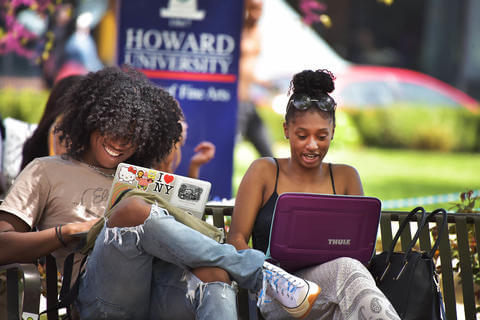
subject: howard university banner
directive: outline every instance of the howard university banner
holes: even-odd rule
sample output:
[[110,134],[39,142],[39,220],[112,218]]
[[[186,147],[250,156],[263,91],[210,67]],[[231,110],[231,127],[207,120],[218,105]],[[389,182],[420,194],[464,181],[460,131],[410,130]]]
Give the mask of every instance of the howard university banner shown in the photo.
[[187,175],[189,160],[193,154],[193,148],[201,141],[210,141],[216,145],[216,157],[201,169],[200,178],[212,182],[212,197],[231,198],[231,183],[237,107],[237,83],[240,35],[243,17],[243,1],[237,0],[123,0],[119,2],[118,19],[117,64],[127,63],[144,72],[150,79],[170,92],[180,103],[188,124],[188,137],[182,151],[182,161],[176,173],[182,175]]

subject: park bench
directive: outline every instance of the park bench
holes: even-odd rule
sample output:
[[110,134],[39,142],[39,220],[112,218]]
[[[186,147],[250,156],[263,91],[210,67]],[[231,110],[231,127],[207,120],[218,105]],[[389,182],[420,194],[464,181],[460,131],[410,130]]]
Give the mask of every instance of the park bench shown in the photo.
[[[452,244],[447,236],[441,238],[439,249],[439,257],[441,265],[441,287],[445,305],[447,319],[451,320],[458,319],[464,319],[471,320],[476,319],[476,294],[474,288],[474,275],[471,261],[474,254],[480,255],[480,214],[471,213],[467,214],[451,213],[448,217],[448,225],[444,228],[455,229],[457,242]],[[380,222],[380,236],[381,242],[376,246],[377,253],[385,248],[389,248],[399,224],[405,219],[409,212],[395,211],[382,211]],[[233,206],[211,205],[206,208],[206,215],[213,216],[213,223],[218,227],[224,227],[226,219],[233,213]],[[440,225],[442,217],[440,213],[430,218],[430,230],[424,229],[420,236],[419,243],[421,251],[431,251],[431,234],[436,232],[433,226]],[[239,300],[239,312],[242,319],[257,319],[251,309],[252,302],[248,301],[246,292],[240,291]],[[413,232],[411,226],[407,225],[400,238],[401,246],[398,250],[405,250],[411,241]],[[451,262],[454,255],[454,250],[458,250],[458,257],[461,273],[460,271],[461,287]],[[457,303],[463,303],[464,315],[457,314]],[[471,252],[471,247],[475,248],[475,252]],[[470,234],[470,240],[468,230],[472,230]]]
[[[473,270],[471,262],[474,254],[478,254],[480,236],[475,236],[480,234],[480,214],[456,214],[449,214],[447,227],[455,230],[457,238],[456,244],[451,245],[449,238],[443,237],[440,243],[439,252],[439,257],[441,265],[441,285],[446,309],[447,319],[466,319],[471,320],[476,319],[476,307]],[[38,313],[40,296],[40,276],[34,264],[15,264],[0,267],[7,270],[7,281],[8,319],[19,319],[19,277],[21,277],[23,285],[23,312]],[[381,241],[377,246],[377,252],[389,247],[398,224],[407,216],[408,212],[394,211],[382,211],[380,222]],[[224,228],[226,222],[232,214],[233,209],[232,205],[208,205],[205,211],[205,217],[211,217],[214,225]],[[249,297],[246,290],[239,290],[239,319],[258,319],[259,315],[255,306],[255,301]],[[430,231],[425,230],[421,233],[419,248],[426,251],[431,248],[431,236],[436,232],[434,227],[442,220],[440,215],[431,216]],[[55,279],[55,284],[47,288],[47,293],[53,298],[47,299],[47,306],[55,303],[57,291],[56,282],[56,271],[51,271],[56,265],[50,261],[50,266],[47,266],[47,277]],[[412,236],[412,231],[409,223],[402,234],[401,239],[401,248],[406,248]],[[456,253],[457,249],[460,268],[461,290],[451,262]],[[463,303],[463,315],[457,313],[457,303]],[[48,319],[58,319],[58,314],[54,312],[48,315]],[[471,248],[475,248],[475,252],[471,252]],[[410,225],[414,226],[414,219]],[[473,235],[470,240],[468,234]]]

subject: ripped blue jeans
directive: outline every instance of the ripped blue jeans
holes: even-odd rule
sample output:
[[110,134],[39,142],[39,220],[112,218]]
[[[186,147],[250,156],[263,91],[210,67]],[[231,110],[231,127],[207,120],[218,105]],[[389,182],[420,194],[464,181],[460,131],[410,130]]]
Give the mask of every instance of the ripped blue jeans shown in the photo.
[[96,240],[94,248],[87,261],[86,269],[81,278],[79,292],[75,304],[82,319],[237,319],[236,296],[236,283],[231,285],[221,282],[203,283],[189,271],[195,268],[209,266],[221,268],[228,272],[232,279],[241,286],[256,292],[262,287],[262,267],[265,257],[262,252],[250,249],[238,251],[231,245],[218,243],[198,232],[178,222],[162,208],[153,204],[149,216],[141,226],[124,228],[110,228],[105,225]]

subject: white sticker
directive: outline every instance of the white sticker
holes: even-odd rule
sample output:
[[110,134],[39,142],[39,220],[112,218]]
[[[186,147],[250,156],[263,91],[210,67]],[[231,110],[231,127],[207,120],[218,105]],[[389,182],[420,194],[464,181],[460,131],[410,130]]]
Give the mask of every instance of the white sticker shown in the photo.
[[22,319],[25,320],[37,320],[39,319],[39,315],[37,314],[30,313],[26,312],[23,312],[22,315]]

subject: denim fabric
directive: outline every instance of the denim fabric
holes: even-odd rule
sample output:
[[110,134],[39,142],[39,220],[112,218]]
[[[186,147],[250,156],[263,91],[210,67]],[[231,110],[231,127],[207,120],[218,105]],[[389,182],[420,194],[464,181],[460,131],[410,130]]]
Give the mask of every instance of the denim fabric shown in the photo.
[[218,243],[202,234],[179,223],[162,208],[153,205],[150,214],[143,225],[126,228],[109,228],[104,226],[97,239],[92,253],[89,257],[85,272],[82,276],[76,304],[82,319],[159,319],[163,318],[174,319],[236,319],[236,311],[235,286],[217,282],[205,284],[188,271],[196,267],[213,266],[225,269],[240,286],[256,291],[261,288],[262,268],[265,256],[262,252],[255,250],[238,251],[231,245]]
[[[152,293],[151,296],[150,319],[159,319],[163,315],[168,315],[167,319],[191,319],[195,318],[202,319],[237,319],[236,298],[237,289],[234,281],[231,286],[223,282],[203,283],[193,274],[165,261],[155,259],[153,266]],[[196,310],[196,318],[193,311]]]

